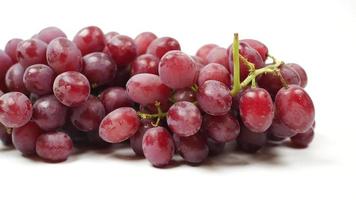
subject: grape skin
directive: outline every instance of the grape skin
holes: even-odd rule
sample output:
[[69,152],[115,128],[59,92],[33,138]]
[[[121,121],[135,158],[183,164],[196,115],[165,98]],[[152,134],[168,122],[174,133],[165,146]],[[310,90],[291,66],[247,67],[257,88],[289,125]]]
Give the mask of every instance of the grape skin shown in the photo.
[[7,127],[12,128],[17,128],[22,126],[29,122],[31,118],[33,109],[32,108],[32,104],[30,100],[23,94],[19,92],[10,92],[5,94],[0,97],[0,123],[1,123]]

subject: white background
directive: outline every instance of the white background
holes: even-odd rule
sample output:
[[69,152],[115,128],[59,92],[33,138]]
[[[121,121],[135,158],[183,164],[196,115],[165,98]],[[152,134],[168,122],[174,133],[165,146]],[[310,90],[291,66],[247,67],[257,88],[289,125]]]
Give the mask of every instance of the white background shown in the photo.
[[113,152],[90,152],[72,156],[67,162],[60,164],[49,164],[24,158],[17,151],[9,151],[0,146],[0,199],[175,199],[346,199],[355,199],[356,161],[355,95],[356,23],[356,4],[355,0],[297,1],[220,0],[216,1],[138,1],[134,0],[118,1],[99,0],[95,1],[26,1],[11,0],[0,2],[0,48],[4,47],[8,39],[15,37],[28,38],[46,26],[54,25],[59,27],[67,33],[71,39],[80,28],[89,25],[98,25],[106,32],[114,30],[134,37],[142,31],[151,31],[160,36],[172,36],[180,41],[183,51],[193,54],[201,45],[212,42],[227,47],[231,42],[234,31],[240,33],[241,38],[256,38],[267,44],[272,54],[285,61],[300,63],[307,71],[310,79],[307,89],[312,97],[316,108],[316,139],[309,149],[297,150],[286,147],[272,148],[256,156],[249,156],[233,152],[208,161],[205,165],[198,167],[183,165],[161,170],[151,167],[147,161],[134,159],[131,152],[120,149]]

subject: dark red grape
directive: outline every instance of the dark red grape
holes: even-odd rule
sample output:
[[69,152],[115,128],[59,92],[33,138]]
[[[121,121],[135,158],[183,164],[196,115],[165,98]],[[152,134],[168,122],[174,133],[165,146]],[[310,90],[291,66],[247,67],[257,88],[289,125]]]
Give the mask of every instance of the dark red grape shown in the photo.
[[169,37],[160,37],[162,38],[157,38],[151,42],[147,49],[146,53],[151,54],[159,58],[159,59],[165,54],[169,51],[176,50],[180,50],[181,48],[179,43],[176,39]]
[[163,56],[159,64],[159,74],[160,78],[164,84],[173,89],[180,89],[192,86],[196,82],[199,70],[195,63],[190,56],[180,51],[170,51]]
[[129,107],[133,105],[133,103],[129,98],[125,89],[121,87],[110,87],[106,89],[101,93],[100,92],[99,98],[103,104],[107,113],[109,113],[114,110],[121,107]]
[[40,129],[37,124],[31,121],[29,122],[23,126],[18,128],[14,128],[12,131],[12,140],[15,148],[23,154],[26,155],[31,155],[36,153],[36,143],[37,139],[43,132],[44,131]]
[[306,132],[310,128],[311,128],[314,122],[315,112],[314,106],[312,101],[308,94],[302,87],[295,85],[291,85],[287,87],[289,88],[284,88],[280,89],[276,96],[275,101],[276,115],[280,121],[290,129],[295,132],[300,133]]
[[183,88],[185,89],[180,89],[176,90],[172,96],[172,99],[175,101],[173,102],[186,101],[191,102],[195,102],[196,100],[195,92],[190,88]]
[[236,139],[240,132],[240,125],[237,119],[234,118],[234,116],[228,113],[228,114],[221,116],[217,116],[205,115],[204,117],[203,124],[203,128],[208,136],[213,139],[217,142],[223,143],[232,141]]
[[268,57],[268,49],[266,45],[261,42],[257,40],[251,39],[244,39],[239,42],[244,43],[246,43],[247,44],[258,52],[263,60],[263,62],[264,60],[265,62]]
[[64,105],[60,103],[54,95],[48,95],[50,96],[45,96],[40,98],[34,103],[33,108],[33,114],[32,118],[40,128],[46,131],[51,131],[61,127],[65,124],[67,109]]
[[105,40],[105,44],[109,42],[112,38],[118,35],[119,35],[119,33],[112,31],[113,32],[109,32],[104,35]]
[[113,111],[106,116],[105,117],[102,121],[99,128],[99,134],[102,139],[107,142],[112,143],[118,143],[123,141],[129,138],[137,132],[139,128],[140,124],[140,122],[135,110],[133,108],[127,107],[122,107]]
[[209,149],[209,155],[217,155],[223,152],[225,148],[225,143],[216,142],[216,141],[208,137],[207,138],[207,142]]
[[83,56],[84,55],[94,52],[99,52],[103,50],[105,46],[105,39],[104,34],[100,28],[95,26],[89,26],[80,30],[74,37],[73,41],[80,50]]
[[14,39],[9,40],[6,45],[5,48],[5,52],[6,52],[8,56],[10,56],[11,59],[13,63],[19,62],[17,60],[17,48],[18,44],[22,42],[23,40],[18,38],[14,38]]
[[45,160],[51,162],[61,162],[67,160],[67,159],[71,153],[73,148],[73,143],[71,139],[66,133],[62,132],[51,132],[46,134],[42,134],[37,140],[36,145],[36,151],[39,156]]
[[204,65],[208,64],[209,63],[207,59],[208,55],[212,49],[216,48],[217,47],[219,46],[215,44],[206,44],[199,48],[197,52],[196,51],[196,56],[197,56],[202,59]]
[[249,153],[254,153],[258,152],[261,148],[263,148],[267,141],[267,135],[264,131],[264,133],[256,133],[251,131],[247,128],[243,126],[241,126],[241,131],[236,141],[237,141],[238,148],[243,151]]
[[137,54],[140,55],[145,54],[147,49],[151,42],[157,38],[157,36],[151,32],[143,32],[136,36],[136,38],[134,39],[137,49]]
[[141,120],[141,124],[140,127],[136,133],[131,137],[130,138],[130,145],[133,150],[136,154],[137,155],[142,156],[144,155],[142,145],[143,138],[146,131],[154,126],[151,124],[153,123],[152,120]]
[[124,67],[121,69],[118,68],[114,79],[109,85],[112,86],[116,86],[125,87],[127,82],[130,78],[131,77],[130,74],[131,69],[130,65],[125,67]]
[[83,72],[82,72],[88,79],[91,84],[96,87],[97,86],[105,85],[105,84],[109,83],[114,80],[116,73],[117,68],[114,60],[106,54],[104,53],[99,52],[95,52],[87,55],[83,57]]
[[315,129],[311,128],[310,129],[303,133],[299,133],[296,135],[292,137],[291,136],[291,141],[293,145],[300,148],[304,148],[308,147],[308,146],[312,141],[314,137],[314,130]]
[[271,97],[267,91],[261,88],[249,88],[243,92],[240,97],[239,102],[239,111],[243,124],[253,132],[261,133],[264,132],[271,126],[274,115],[274,107],[273,102]]
[[160,103],[167,101],[170,95],[171,91],[167,86],[163,84],[159,76],[152,74],[143,73],[141,74],[137,74],[131,77],[127,83],[126,86],[128,95],[133,101],[143,105],[152,104],[154,104],[156,100],[157,101],[162,102]]
[[278,138],[282,138],[282,139],[291,137],[297,134],[295,133],[297,132],[293,131],[285,125],[277,118],[276,117],[273,121],[273,122],[268,130],[268,133],[273,136]]
[[222,65],[227,69],[229,69],[229,61],[227,49],[226,49],[222,47],[216,47],[212,49],[207,56],[207,59],[208,63],[217,63]]
[[287,140],[287,138],[284,138],[278,137],[272,134],[272,131],[271,133],[270,128],[267,132],[267,139],[268,143],[276,145],[281,144]]
[[58,74],[68,71],[81,71],[82,69],[82,56],[81,52],[75,44],[71,41],[67,39],[62,37],[63,38],[57,38],[51,41],[48,45],[46,54],[47,58],[47,61],[50,67],[52,67],[54,71]]
[[117,65],[121,68],[125,66],[130,63],[136,58],[137,54],[136,50],[136,46],[133,39],[127,36],[123,35],[116,35],[107,43],[104,52],[111,56],[115,61]]
[[98,130],[101,120],[104,118],[105,114],[105,110],[104,106],[98,98],[93,96],[89,96],[88,100],[79,106],[75,108],[72,109],[71,117],[70,118],[73,125],[78,129],[85,132],[94,131]]
[[193,103],[185,101],[181,101],[174,104],[169,109],[167,115],[167,123],[171,131],[178,135],[179,136],[185,137],[193,135],[198,132],[201,126],[202,122],[202,118],[201,114],[199,110]]
[[0,123],[0,141],[1,141],[3,145],[7,146],[11,146],[12,144],[12,135],[9,133],[8,133],[6,128]]
[[0,50],[0,90],[5,91],[3,92],[7,91],[6,85],[5,83],[5,79],[6,73],[10,67],[11,67],[13,63],[11,59],[4,51]]
[[138,56],[131,64],[131,76],[141,73],[149,73],[158,75],[158,71],[159,59],[156,57],[150,54],[145,54]]
[[36,38],[43,41],[44,42],[48,44],[53,40],[60,37],[66,38],[67,37],[65,33],[63,31],[56,27],[48,27],[43,29],[38,33]]
[[143,148],[144,155],[149,161],[153,165],[157,167],[161,167],[169,164],[172,159],[173,156],[175,151],[174,144],[172,137],[168,131],[165,128],[161,127],[156,127],[148,129],[144,135],[142,144]]
[[205,137],[198,133],[196,134],[191,136],[185,137],[181,137],[176,134],[173,135],[173,137],[176,149],[178,153],[182,156],[184,160],[190,163],[197,164],[203,162],[208,156],[209,152],[209,148]]
[[9,91],[15,91],[20,92],[26,94],[28,94],[28,92],[24,84],[23,79],[25,69],[21,64],[17,63],[12,66],[9,69],[6,74],[5,79],[5,83]]
[[40,40],[36,39],[29,39],[31,40],[26,40],[19,43],[17,47],[17,59],[18,61],[22,66],[27,67],[34,64],[47,64],[46,55],[47,44],[44,42]]
[[[308,79],[307,75],[305,71],[300,65],[293,63],[286,63],[288,64],[284,64],[284,66],[287,66],[295,71],[296,71],[300,78],[300,86],[304,88],[306,87],[308,80]],[[295,83],[293,84],[298,84],[296,83]]]
[[205,112],[211,115],[215,115],[215,116],[227,114],[230,109],[231,109],[232,101],[232,97],[231,97],[229,88],[223,83],[219,81],[213,80],[207,80],[209,81],[205,81],[201,86],[200,84],[197,95],[197,100],[200,108]]
[[53,92],[54,94],[61,103],[69,107],[74,107],[78,106],[83,103],[88,99],[90,92],[90,87],[88,79],[82,74],[78,72],[73,71],[69,71],[61,74],[57,76],[54,82],[53,87]]
[[5,94],[0,97],[0,123],[1,123],[7,127],[11,128],[15,128],[20,127],[24,125],[28,122],[30,121],[32,114],[32,104],[30,100],[23,94],[19,92],[10,92]]
[[216,80],[221,82],[225,84],[229,87],[231,86],[231,76],[228,70],[222,65],[215,63],[210,63],[202,68],[199,73],[198,81],[198,85],[202,85],[205,81],[210,80]]
[[41,64],[36,64],[27,68],[24,73],[23,78],[23,83],[27,90],[38,95],[44,95],[52,93],[52,87],[55,77],[56,76],[54,71],[49,66]]

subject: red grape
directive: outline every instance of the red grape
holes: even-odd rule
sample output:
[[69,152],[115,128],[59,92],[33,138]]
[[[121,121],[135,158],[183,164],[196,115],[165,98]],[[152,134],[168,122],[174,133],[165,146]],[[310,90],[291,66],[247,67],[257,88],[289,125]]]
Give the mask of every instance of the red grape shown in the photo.
[[9,40],[6,45],[5,48],[5,52],[6,52],[8,56],[10,56],[11,59],[13,63],[16,63],[17,61],[17,48],[18,44],[22,42],[23,40],[18,38],[14,38],[14,39]]
[[75,44],[71,41],[65,38],[61,37],[62,38],[57,38],[51,41],[48,45],[46,54],[47,58],[47,61],[50,67],[52,67],[54,71],[58,74],[68,71],[81,71],[82,69],[82,56],[81,52]]
[[23,94],[19,92],[10,92],[5,94],[0,97],[0,123],[1,123],[7,127],[11,128],[15,128],[20,127],[24,125],[28,122],[30,121],[32,114],[32,104],[30,100]]
[[150,54],[145,54],[138,56],[131,64],[131,76],[141,73],[149,73],[158,75],[158,71],[159,59],[156,57]]
[[114,80],[108,85],[112,86],[116,86],[125,87],[127,82],[130,78],[131,77],[130,74],[131,67],[129,66],[127,66],[120,69],[118,67]]
[[196,56],[197,56],[202,59],[203,63],[203,64],[207,64],[209,63],[207,59],[208,55],[212,49],[216,48],[217,47],[219,46],[215,44],[206,44],[199,48],[197,52],[196,51]]
[[8,89],[8,90],[13,91],[22,92],[20,93],[28,94],[28,92],[24,84],[23,79],[25,69],[21,64],[17,63],[16,63],[8,69],[8,70],[5,77],[5,83]]
[[69,107],[74,107],[78,106],[83,103],[88,99],[90,92],[90,87],[88,79],[82,74],[78,72],[73,71],[69,71],[61,74],[57,76],[54,82],[53,86],[53,90],[54,94],[61,103]]
[[94,52],[99,52],[103,50],[105,46],[105,39],[104,34],[100,28],[95,26],[89,26],[80,30],[74,37],[73,41],[80,50],[83,56],[84,55]]
[[109,113],[114,110],[121,107],[129,107],[133,105],[133,103],[129,98],[125,89],[121,87],[110,87],[106,89],[101,93],[100,92],[99,98],[103,104],[107,113]]
[[132,38],[129,37],[124,35],[116,35],[107,43],[104,52],[109,54],[115,61],[117,65],[121,68],[130,63],[136,58],[137,54],[136,50],[136,46]]
[[172,99],[175,101],[173,102],[186,101],[191,102],[195,102],[196,100],[195,92],[190,88],[183,88],[185,89],[180,89],[176,90],[172,96]]
[[157,38],[151,42],[147,49],[146,53],[151,54],[159,58],[159,59],[165,54],[169,51],[176,50],[180,50],[181,48],[179,43],[176,39],[169,37],[160,37],[162,38]]
[[193,135],[198,132],[201,126],[202,122],[202,118],[201,114],[199,110],[193,103],[185,101],[181,101],[174,104],[169,109],[167,115],[167,123],[170,129],[173,132],[179,136],[185,137]]
[[174,147],[174,143],[172,137],[168,131],[165,128],[161,127],[156,127],[148,129],[144,135],[142,144],[143,148],[144,155],[152,164],[153,165],[157,167],[161,167],[169,164],[172,159],[173,156],[175,151]]
[[223,143],[232,141],[236,139],[240,132],[240,125],[237,119],[234,118],[234,116],[228,113],[228,114],[221,116],[217,116],[205,115],[204,117],[203,124],[203,128],[208,136],[216,141],[216,142]]
[[225,143],[216,142],[216,141],[208,137],[207,138],[207,142],[209,149],[209,155],[217,155],[223,152],[225,148]]
[[258,52],[263,60],[263,62],[264,60],[265,62],[268,57],[268,49],[266,45],[257,40],[251,39],[244,39],[239,42],[244,43],[246,43],[247,44]]
[[147,49],[151,42],[157,38],[157,36],[151,32],[143,32],[136,36],[136,38],[134,39],[137,49],[137,54],[140,55],[145,54]]
[[226,85],[219,81],[213,80],[207,80],[209,81],[205,81],[201,86],[200,84],[197,95],[197,100],[200,108],[205,112],[211,115],[215,115],[216,116],[221,115],[225,115],[231,109],[232,101],[232,97],[231,97],[229,88]]
[[198,85],[202,85],[205,81],[210,80],[216,80],[221,82],[225,84],[229,87],[231,86],[231,76],[228,70],[222,65],[215,63],[210,63],[202,68],[199,73],[198,81]]
[[25,155],[31,155],[36,153],[36,143],[37,139],[43,132],[38,126],[37,124],[31,121],[21,127],[15,128],[12,131],[12,140],[15,147],[20,152]]
[[138,74],[131,77],[127,83],[126,87],[128,95],[133,101],[143,105],[151,104],[155,103],[155,101],[163,102],[167,101],[170,95],[171,91],[167,86],[163,84],[159,76],[153,74],[141,73],[143,74]]
[[27,90],[38,95],[44,95],[52,93],[52,87],[55,77],[55,72],[49,66],[41,64],[36,64],[27,68],[24,73],[23,78],[23,83]]
[[282,139],[291,137],[297,134],[285,125],[277,118],[275,117],[272,124],[268,130],[268,131],[273,137],[282,138]]
[[123,141],[127,139],[133,135],[138,131],[140,124],[140,122],[135,110],[133,108],[127,107],[122,107],[113,111],[106,116],[105,117],[102,121],[99,128],[99,134],[102,139],[107,142],[112,143],[118,143]]
[[207,56],[207,59],[208,63],[217,63],[222,65],[227,69],[229,69],[229,61],[227,49],[226,49],[222,47],[216,47],[212,49]]
[[308,79],[307,75],[304,69],[299,65],[294,63],[286,63],[288,64],[284,64],[284,66],[287,66],[295,71],[296,71],[300,78],[300,86],[304,88],[306,87],[308,80]]
[[67,160],[67,159],[71,153],[73,148],[73,143],[71,139],[66,133],[62,132],[51,132],[46,134],[42,134],[37,140],[36,145],[36,151],[39,156],[45,160],[51,162],[61,162]]
[[255,153],[257,152],[266,144],[267,140],[267,135],[264,131],[264,133],[256,133],[251,131],[247,128],[243,126],[241,126],[241,131],[236,141],[237,141],[238,148],[243,151],[249,153]]
[[137,155],[142,156],[144,155],[142,147],[142,143],[145,132],[149,129],[153,127],[152,122],[152,120],[141,120],[141,124],[139,130],[131,137],[130,138],[130,145],[133,150],[136,154]]
[[306,148],[312,141],[314,137],[314,130],[315,129],[311,128],[310,129],[303,133],[299,133],[296,135],[292,137],[291,136],[291,141],[294,146],[301,148]]
[[174,141],[177,152],[182,156],[184,160],[190,163],[197,164],[203,162],[208,156],[209,152],[209,148],[205,137],[198,133],[196,134],[191,136],[185,137],[181,137],[175,134],[173,136]]
[[4,91],[8,91],[7,90],[5,82],[5,79],[6,73],[10,67],[11,67],[13,63],[11,59],[4,51],[0,50],[0,90]]
[[179,89],[192,86],[196,82],[199,70],[195,63],[190,56],[180,51],[170,51],[163,56],[159,64],[159,74],[161,79],[164,84],[173,89]]
[[38,34],[36,38],[43,41],[44,42],[48,44],[53,40],[60,37],[66,38],[67,37],[65,33],[63,31],[56,27],[49,27],[42,29]]
[[29,39],[31,40],[26,40],[19,43],[17,47],[17,57],[18,61],[22,66],[27,67],[34,64],[47,64],[46,55],[47,44],[44,42],[40,40],[34,39]]

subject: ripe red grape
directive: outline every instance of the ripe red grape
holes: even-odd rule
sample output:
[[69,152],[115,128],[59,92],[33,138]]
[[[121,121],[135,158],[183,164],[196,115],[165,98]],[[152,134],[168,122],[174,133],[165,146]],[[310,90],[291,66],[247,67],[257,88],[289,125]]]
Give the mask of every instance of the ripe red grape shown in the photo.
[[287,87],[289,88],[284,88],[280,89],[276,96],[275,101],[276,115],[280,121],[290,129],[295,132],[300,133],[306,132],[310,128],[311,128],[314,122],[315,112],[313,103],[310,97],[307,93],[302,87],[295,85],[291,85]]
[[5,94],[0,97],[0,123],[1,123],[7,127],[11,128],[15,128],[20,127],[24,125],[29,121],[30,121],[32,114],[32,104],[30,100],[23,94],[19,92],[10,92]]
[[83,72],[82,72],[88,79],[90,83],[94,86],[99,86],[104,85],[111,82],[115,77],[117,68],[114,60],[106,54],[101,52],[95,52],[87,55],[83,57]]
[[113,32],[109,32],[104,35],[105,40],[105,44],[106,44],[114,37],[118,35],[119,35],[119,33],[112,31]]
[[31,66],[26,69],[23,75],[23,81],[25,88],[29,91],[38,95],[44,95],[52,93],[52,87],[55,77],[56,76],[54,71],[49,66],[41,64],[36,64]]
[[16,63],[8,69],[8,70],[5,77],[5,83],[8,89],[8,90],[13,91],[22,92],[20,93],[28,94],[28,92],[24,84],[23,79],[25,69],[21,64],[17,63]]
[[211,50],[215,48],[216,47],[218,47],[218,45],[214,44],[206,44],[199,48],[197,52],[196,51],[196,56],[197,56],[202,59],[204,65],[208,64],[209,63],[207,59],[207,57]]
[[151,32],[143,32],[136,36],[136,38],[134,39],[137,49],[137,54],[140,55],[145,54],[147,49],[151,42],[157,38],[157,36]]
[[136,133],[131,137],[130,138],[130,145],[133,150],[136,154],[137,155],[142,156],[144,155],[142,145],[143,138],[146,131],[154,126],[151,124],[153,123],[152,120],[141,120],[141,124],[140,127]]
[[73,41],[80,50],[83,56],[84,55],[94,52],[99,52],[103,50],[105,46],[105,39],[104,34],[100,28],[95,26],[89,26],[80,30],[74,37]]
[[[304,88],[306,87],[308,80],[308,79],[307,75],[305,71],[300,65],[293,63],[286,63],[288,64],[284,64],[284,66],[287,66],[295,71],[296,71],[300,78],[300,86]],[[296,84],[295,82],[294,84]]]
[[312,141],[314,137],[314,130],[315,129],[311,128],[310,129],[303,133],[299,133],[296,135],[292,137],[291,136],[291,141],[293,145],[300,148],[304,148],[308,147],[308,146]]
[[264,133],[256,133],[251,131],[247,128],[243,126],[241,126],[241,131],[236,141],[237,141],[238,148],[243,151],[249,153],[255,153],[257,152],[266,144],[267,140],[267,135],[264,131]]
[[216,80],[221,82],[225,84],[229,87],[231,86],[231,76],[228,70],[222,65],[215,63],[210,63],[202,68],[199,73],[198,81],[198,85],[202,85],[205,81],[210,80]]
[[172,96],[172,99],[175,101],[173,102],[186,101],[191,102],[195,102],[196,100],[195,92],[190,88],[183,88],[185,89],[180,89],[176,90]]
[[107,142],[112,143],[118,143],[123,141],[127,139],[133,135],[138,131],[140,124],[140,122],[135,110],[133,108],[127,107],[122,107],[113,111],[106,116],[105,117],[102,121],[99,128],[99,134],[102,139]]
[[37,139],[36,146],[36,151],[39,156],[45,160],[51,162],[61,162],[67,160],[67,159],[71,153],[73,148],[73,143],[71,139],[66,133],[62,132],[51,132],[49,133],[43,134]]
[[150,54],[145,54],[138,56],[131,64],[131,76],[141,73],[149,73],[158,75],[158,71],[159,59],[156,57]]
[[193,103],[185,101],[179,101],[181,102],[177,102],[170,107],[167,114],[167,123],[170,129],[173,132],[179,136],[185,137],[193,135],[198,132],[201,126],[202,122],[202,118],[201,114],[199,110]]
[[82,69],[82,56],[81,52],[75,44],[71,41],[65,38],[61,37],[62,38],[57,38],[51,41],[48,45],[46,54],[47,58],[47,61],[50,67],[52,67],[54,71],[58,74],[68,71],[81,71]]
[[63,31],[56,27],[48,27],[43,29],[38,33],[36,38],[43,41],[44,42],[48,44],[53,40],[60,37],[66,38],[67,37],[65,33]]
[[217,63],[222,65],[227,69],[229,69],[229,61],[227,49],[226,49],[222,47],[216,47],[212,49],[207,56],[207,59],[208,63]]
[[48,95],[50,96],[45,96],[40,98],[34,103],[33,108],[33,114],[32,118],[40,128],[46,131],[50,131],[59,128],[65,124],[66,117],[67,113],[67,107],[60,103],[54,95]]
[[169,164],[172,159],[173,156],[175,151],[174,144],[172,137],[168,131],[165,128],[161,127],[156,127],[148,129],[144,135],[142,144],[143,148],[144,155],[149,161],[153,165],[157,167],[161,167]]
[[273,102],[271,97],[267,91],[261,88],[249,88],[242,93],[239,99],[239,111],[242,121],[247,128],[254,132],[260,133],[265,131],[271,126],[274,115],[274,107]]
[[181,48],[179,43],[176,39],[169,37],[160,37],[162,38],[157,38],[151,42],[147,49],[146,53],[151,54],[159,58],[159,59],[165,54],[169,51],[176,50],[180,50]]
[[73,71],[69,71],[61,74],[57,76],[54,82],[53,86],[53,90],[54,94],[61,103],[69,107],[74,107],[78,106],[83,103],[88,99],[90,92],[90,87],[88,79],[82,74],[78,72]]
[[265,62],[268,57],[268,49],[266,45],[261,42],[257,40],[251,39],[244,39],[239,42],[244,43],[246,43],[247,44],[258,52],[263,60],[263,62],[264,60]]
[[127,36],[123,35],[116,35],[107,43],[104,52],[111,56],[115,61],[117,65],[121,68],[130,63],[136,58],[137,54],[136,50],[136,46],[133,39]]
[[5,47],[5,51],[7,55],[11,58],[12,62],[15,63],[17,62],[17,48],[18,44],[22,42],[23,40],[18,38],[14,38],[14,39],[9,40],[6,45]]
[[291,137],[297,134],[285,125],[277,118],[275,117],[273,121],[273,122],[268,130],[269,134],[271,134],[273,137],[282,138],[282,139]]
[[121,87],[110,87],[106,89],[101,93],[100,92],[99,98],[103,104],[107,113],[109,113],[114,110],[121,107],[129,107],[133,105],[133,103],[129,98],[125,89]]
[[36,143],[37,139],[43,132],[44,131],[40,129],[37,124],[31,121],[21,127],[15,128],[12,131],[12,140],[15,148],[23,154],[26,155],[31,155],[36,153]]
[[215,115],[215,116],[227,114],[230,109],[231,109],[232,101],[232,97],[231,97],[229,88],[223,83],[219,81],[213,80],[207,80],[209,81],[205,81],[201,86],[200,84],[197,95],[197,100],[200,108],[205,112],[211,115]]
[[191,136],[185,137],[181,137],[176,134],[173,135],[173,137],[175,145],[177,151],[183,158],[186,161],[193,164],[197,164],[203,162],[208,156],[209,152],[209,148],[205,137],[198,133],[196,134]]
[[11,59],[4,51],[0,50],[0,90],[4,91],[8,91],[7,90],[5,82],[5,79],[6,73],[10,67],[11,67],[13,63]]
[[156,100],[157,101],[162,102],[160,103],[167,101],[170,95],[171,91],[167,86],[163,84],[159,76],[153,74],[141,73],[143,74],[138,74],[131,77],[127,83],[126,86],[128,95],[133,101],[143,105],[152,104],[154,104]]
[[0,123],[0,140],[3,144],[3,145],[7,146],[11,146],[12,144],[12,138],[11,134],[8,133],[6,128]]
[[232,141],[236,139],[240,132],[240,125],[237,119],[232,115],[228,113],[228,114],[221,116],[217,116],[205,115],[204,117],[203,124],[203,128],[208,136],[216,141],[216,142],[223,143]]
[[34,64],[45,64],[47,63],[46,56],[47,44],[44,42],[40,40],[36,39],[29,39],[31,40],[26,40],[19,43],[17,47],[17,57],[18,61],[22,66],[27,67]]
[[179,89],[192,86],[196,82],[199,70],[195,63],[190,56],[180,51],[170,51],[163,56],[159,64],[159,74],[161,79],[164,84],[173,89]]

